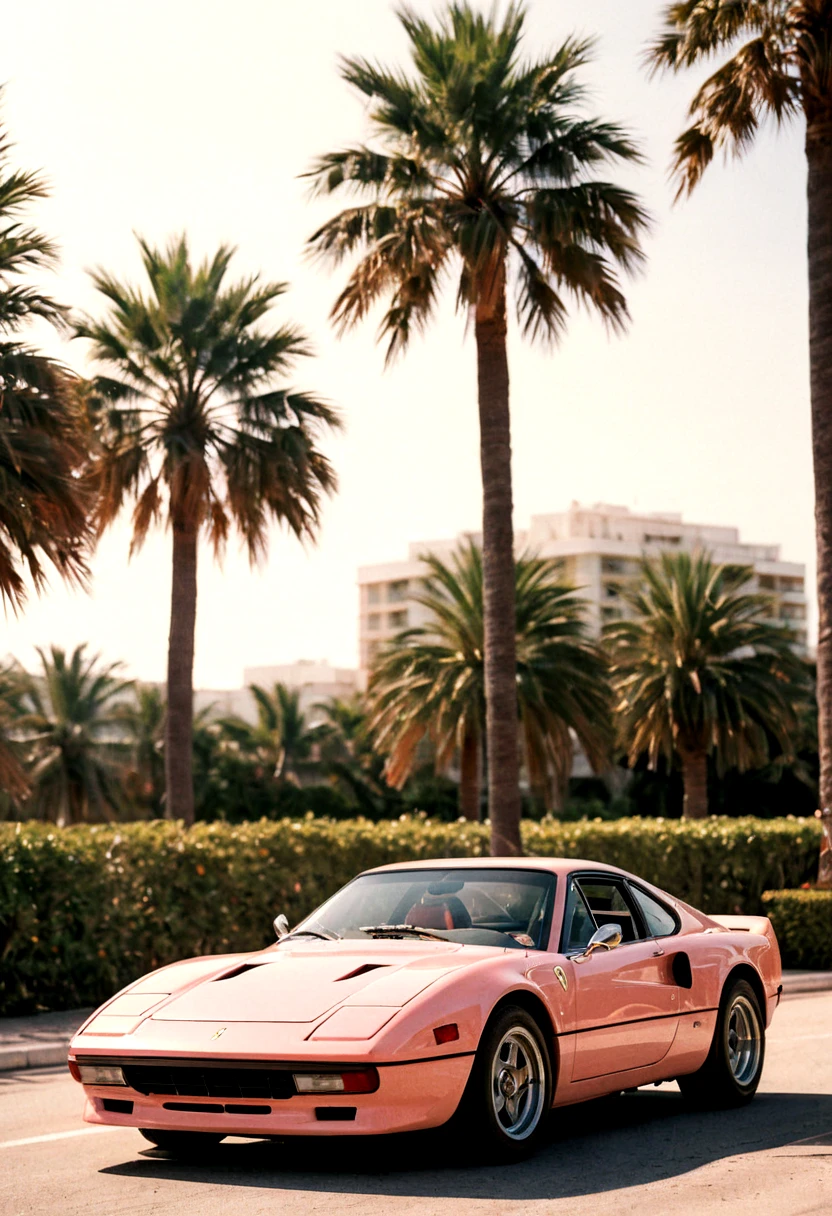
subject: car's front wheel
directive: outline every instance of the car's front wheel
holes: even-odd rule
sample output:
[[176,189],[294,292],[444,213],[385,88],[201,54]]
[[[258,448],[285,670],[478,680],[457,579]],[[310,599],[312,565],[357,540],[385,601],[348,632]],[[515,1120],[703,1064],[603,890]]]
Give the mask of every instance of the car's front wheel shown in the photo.
[[751,1100],[760,1082],[765,1054],[765,1022],[756,993],[747,980],[738,979],[727,984],[721,1001],[714,1037],[707,1060],[696,1073],[677,1078],[683,1096],[699,1107],[722,1108],[741,1105]]
[[508,1159],[518,1159],[532,1151],[539,1141],[552,1100],[552,1072],[548,1048],[537,1022],[521,1007],[507,1005],[490,1020],[483,1033],[459,1116],[466,1136],[475,1150]]
[[140,1134],[157,1147],[182,1155],[199,1155],[209,1151],[224,1139],[223,1135],[210,1133],[149,1129],[139,1128]]

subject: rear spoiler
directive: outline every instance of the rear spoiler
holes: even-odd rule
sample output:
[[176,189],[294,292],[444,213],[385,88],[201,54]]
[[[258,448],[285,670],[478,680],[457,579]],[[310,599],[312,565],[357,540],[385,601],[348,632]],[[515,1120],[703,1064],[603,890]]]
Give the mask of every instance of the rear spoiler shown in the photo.
[[724,929],[735,932],[745,932],[764,937],[775,952],[778,961],[780,957],[779,946],[775,932],[770,919],[761,915],[713,915],[708,918]]
[[759,915],[715,915],[709,914],[709,919],[724,928],[733,931],[743,931],[762,936],[772,939],[774,935],[771,923],[767,917]]
[[776,992],[778,1000],[782,992],[780,951],[775,932],[769,918],[759,915],[713,915],[708,918],[717,925],[726,930],[739,933],[744,932],[762,937],[766,940],[770,951],[773,951],[773,955],[766,955],[769,960],[766,971],[773,967],[776,979],[770,979],[771,990],[768,995],[773,995],[775,982],[779,983]]

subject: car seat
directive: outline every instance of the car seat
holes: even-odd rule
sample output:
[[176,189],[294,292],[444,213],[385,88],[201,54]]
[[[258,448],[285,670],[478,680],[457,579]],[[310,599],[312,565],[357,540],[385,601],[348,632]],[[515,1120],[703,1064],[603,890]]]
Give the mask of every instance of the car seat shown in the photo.
[[425,894],[421,900],[412,906],[405,918],[405,922],[416,927],[444,930],[472,928],[472,923],[470,915],[462,900],[453,895],[433,898]]

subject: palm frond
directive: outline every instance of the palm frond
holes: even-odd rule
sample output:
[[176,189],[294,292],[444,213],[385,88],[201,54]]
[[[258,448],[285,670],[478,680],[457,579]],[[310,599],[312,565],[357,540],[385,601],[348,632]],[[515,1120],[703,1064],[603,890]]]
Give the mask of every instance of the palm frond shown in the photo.
[[[832,79],[829,31],[832,9],[829,0],[801,0],[795,3],[772,3],[767,0],[689,0],[664,8],[664,27],[644,56],[650,73],[667,70],[679,73],[724,52],[726,58],[699,88],[690,105],[691,124],[675,142],[671,173],[677,184],[677,198],[692,192],[718,149],[738,158],[751,146],[762,122],[771,118],[779,125],[803,110],[807,115],[819,99],[822,112],[828,115],[829,84]],[[817,72],[821,93],[811,84]]]
[[[401,632],[382,652],[372,672],[368,694],[369,724],[377,746],[388,758],[387,779],[399,788],[411,774],[422,740],[431,740],[439,769],[447,766],[460,751],[465,736],[484,737],[485,725],[483,573],[481,549],[469,541],[446,563],[434,555],[422,555],[427,571],[423,589],[414,597],[428,612],[427,623]],[[613,742],[605,658],[588,636],[584,603],[562,579],[558,563],[526,556],[516,563],[518,728],[523,740],[529,776],[551,804],[572,762],[571,731],[575,732],[592,763],[605,767]]]
[[765,0],[684,0],[666,6],[663,12],[664,26],[644,54],[644,61],[651,75],[664,70],[676,71],[690,67],[731,46],[742,35],[766,33],[783,39],[787,34],[787,5],[773,4]]
[[[551,340],[564,327],[566,299],[575,295],[617,329],[627,320],[626,305],[611,267],[630,273],[642,261],[640,242],[649,220],[635,196],[608,183],[587,180],[597,165],[639,160],[639,149],[623,128],[579,113],[586,96],[578,75],[592,55],[592,40],[569,38],[551,52],[528,62],[519,58],[526,11],[512,2],[498,20],[496,9],[485,15],[468,3],[456,3],[437,19],[427,18],[411,5],[398,10],[411,49],[412,71],[391,70],[357,57],[342,61],[343,78],[369,100],[373,140],[318,158],[308,174],[319,192],[332,193],[346,188],[372,195],[371,203],[342,210],[309,237],[308,251],[333,265],[358,258],[330,314],[340,334],[363,319],[379,302],[388,302],[378,336],[387,346],[388,361],[430,322],[446,270],[454,260],[458,266],[457,303],[463,309],[493,293],[496,284],[516,283],[519,322],[527,336]],[[565,193],[560,208],[541,196],[560,190]],[[506,274],[506,262],[516,262],[516,270]]]
[[134,504],[132,549],[140,547],[149,528],[173,516],[204,532],[220,555],[233,525],[243,534],[252,562],[263,559],[270,520],[284,521],[298,536],[313,537],[319,520],[321,497],[336,488],[331,465],[315,446],[321,432],[339,426],[336,410],[313,396],[279,387],[277,378],[310,350],[307,336],[295,325],[285,324],[266,332],[259,326],[288,285],[251,276],[229,283],[227,274],[235,250],[224,245],[198,265],[193,263],[185,235],[173,238],[163,250],[139,239],[149,290],[147,295],[100,270],[93,280],[109,306],[104,320],[81,319],[75,334],[89,341],[102,372],[93,380],[90,401],[97,434],[96,471],[100,487],[98,528],[107,527],[130,501]]
[[692,126],[677,139],[671,171],[678,183],[677,198],[694,189],[716,150],[723,149],[730,155],[740,158],[753,142],[763,118],[770,114],[779,123],[797,113],[801,107],[799,81],[790,74],[787,56],[783,48],[764,38],[758,38],[744,45],[702,85],[691,103],[690,112],[695,121]]
[[62,825],[112,819],[124,809],[120,778],[129,749],[127,739],[127,703],[120,699],[133,690],[132,682],[121,678],[121,663],[102,665],[99,655],[87,655],[84,644],[68,655],[59,647],[38,651],[41,662],[40,675],[26,677],[20,718],[16,729],[28,760],[31,792],[25,805],[26,812]]
[[706,554],[665,554],[658,562],[643,565],[641,586],[624,594],[633,616],[605,628],[622,737],[632,765],[644,753],[653,768],[661,755],[670,761],[677,752],[715,753],[720,766],[745,768],[766,762],[770,735],[778,740],[783,752],[788,753],[801,706],[808,693],[806,669],[794,652],[790,632],[765,620],[771,604],[767,596],[747,589],[754,572],[746,566],[716,566]]

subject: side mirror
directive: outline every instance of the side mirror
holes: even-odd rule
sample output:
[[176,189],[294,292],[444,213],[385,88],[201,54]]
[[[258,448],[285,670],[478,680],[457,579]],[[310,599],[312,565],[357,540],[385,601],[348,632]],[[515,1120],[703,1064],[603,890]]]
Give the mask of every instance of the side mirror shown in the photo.
[[607,924],[600,926],[592,936],[583,953],[573,961],[580,962],[590,958],[592,954],[599,950],[609,951],[619,946],[622,940],[622,934],[619,924]]
[[289,924],[288,919],[285,914],[279,914],[274,918],[273,925],[278,940],[280,940],[289,933]]

